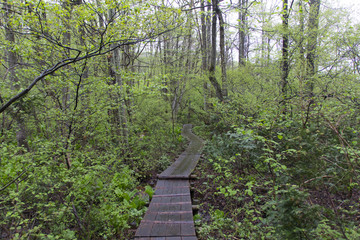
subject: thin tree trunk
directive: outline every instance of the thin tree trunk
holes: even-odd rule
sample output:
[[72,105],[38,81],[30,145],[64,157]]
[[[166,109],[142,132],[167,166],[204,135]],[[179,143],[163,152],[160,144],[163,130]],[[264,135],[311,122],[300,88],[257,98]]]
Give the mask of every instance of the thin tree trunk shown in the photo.
[[208,4],[206,20],[206,32],[207,32],[206,36],[206,40],[207,44],[206,43],[208,53],[207,56],[207,67],[209,67],[211,60],[211,52],[209,55],[210,48],[211,48],[212,30],[212,25],[211,21],[212,17],[212,6],[209,4]]
[[308,31],[309,33],[307,47],[307,57],[306,55],[307,62],[307,66],[306,64],[307,70],[307,86],[308,94],[311,98],[313,96],[314,84],[314,78],[316,70],[316,63],[315,65],[316,58],[316,54],[317,42],[319,22],[320,4],[321,0],[311,0],[309,1],[310,5],[310,10],[308,26]]
[[15,44],[15,35],[13,29],[10,22],[12,15],[12,10],[11,5],[7,3],[7,0],[5,0],[4,3],[5,15],[5,38],[10,44],[10,46],[6,48],[6,53],[8,66],[9,78],[11,82],[13,91],[14,90],[19,90],[19,81],[16,75],[17,56],[13,49],[13,47]]
[[201,44],[202,62],[202,70],[205,71],[207,70],[207,32],[206,28],[205,11],[204,2],[205,1],[201,0],[201,18],[200,16],[201,22]]
[[297,66],[298,64],[298,75],[300,88],[301,106],[301,110],[300,112],[302,116],[303,125],[305,128],[306,120],[305,114],[307,107],[307,101],[305,101],[304,92],[304,86],[306,73],[305,75],[306,68],[305,65],[306,65],[305,56],[304,40],[305,22],[305,18],[303,2],[302,0],[298,1],[300,15],[299,24],[299,41],[298,39],[299,56]]
[[[13,26],[11,25],[12,9],[11,5],[6,0],[4,1],[5,19],[5,39],[9,42],[9,46],[6,49],[7,62],[8,66],[9,78],[11,85],[12,90],[17,91],[20,89],[19,80],[16,75],[17,60],[17,56],[13,48],[15,44],[15,35],[13,30]],[[25,124],[25,118],[22,113],[17,112],[12,116],[16,119],[18,129],[16,133],[16,137],[18,146],[22,146],[29,150],[29,147],[26,139],[27,137],[27,132]],[[22,109],[22,103],[19,104],[19,109]]]
[[282,54],[282,72],[281,89],[283,97],[283,104],[286,105],[287,89],[288,82],[289,66],[289,58],[288,49],[289,45],[288,24],[288,16],[289,18],[288,9],[288,0],[283,0],[283,11],[282,15],[283,21],[282,23],[283,25]]
[[[65,20],[66,30],[63,34],[63,42],[64,46],[69,46],[71,43],[71,35],[70,30],[71,28],[70,23],[72,12],[72,6],[70,2],[66,0],[64,0],[62,4],[65,12],[66,12]],[[70,101],[70,90],[68,86],[65,86],[62,90],[63,95],[62,100],[63,110],[67,109],[68,102]],[[66,49],[64,49],[65,54],[66,56],[64,57],[70,57],[70,50]],[[70,67],[71,66],[67,66],[63,69],[65,69],[65,71],[69,71]],[[64,82],[69,82],[65,80]],[[65,126],[64,129],[66,128]]]
[[266,53],[266,31],[264,29],[264,22],[262,26],[261,37],[261,52],[260,56],[261,56],[260,62],[261,66],[262,67],[266,66],[266,60],[265,62],[266,57],[264,56],[266,56],[265,51]]
[[218,82],[216,79],[215,73],[216,61],[216,41],[217,33],[216,35],[217,25],[216,27],[217,22],[217,18],[216,9],[218,4],[218,0],[212,0],[213,15],[212,20],[212,43],[211,56],[209,70],[209,80],[215,89],[216,95],[218,99],[222,102],[223,100],[223,96],[220,84]]
[[[120,91],[119,98],[121,101],[119,108],[120,110],[120,118],[121,128],[123,139],[123,141],[128,148],[129,144],[129,134],[128,121],[130,114],[126,114],[128,113],[127,109],[131,109],[131,104],[130,100],[131,98],[130,93],[131,95],[130,91],[124,89],[124,84],[129,84],[127,85],[132,86],[131,82],[124,83],[122,77],[121,79],[121,74],[117,74],[117,83],[120,87]],[[133,62],[131,58],[131,47],[129,46],[124,46],[123,49],[121,59],[121,65],[125,67],[124,68],[125,71],[129,71],[129,66],[133,65]],[[120,50],[118,54],[121,54]]]
[[216,6],[216,10],[218,17],[219,21],[220,39],[220,47],[221,65],[221,69],[222,77],[221,75],[222,81],[222,94],[225,99],[228,95],[227,83],[226,64],[225,44],[225,29],[224,27],[225,23],[221,12],[219,6]]
[[239,0],[239,5],[240,9],[239,14],[239,66],[245,66],[245,61],[246,55],[245,51],[246,37],[246,24],[247,4],[247,0]]
[[[201,44],[202,64],[202,72],[205,73],[208,69],[208,44],[208,40],[207,23],[208,14],[205,12],[205,5],[206,1],[205,0],[201,0]],[[204,91],[203,95],[204,99],[204,109],[206,112],[207,106],[207,90],[208,92],[207,86],[207,82],[208,81],[204,80],[203,87]]]
[[300,38],[298,41],[299,54],[298,67],[299,71],[298,73],[300,84],[301,90],[301,97],[303,97],[303,88],[305,72],[305,50],[303,45],[304,43],[304,34],[305,28],[304,19],[304,15],[303,2],[304,1],[300,0],[298,4],[299,4],[300,19],[299,24],[299,32]]
[[[120,71],[121,64],[124,64],[125,60],[121,58],[121,54],[119,49],[115,49],[112,54],[109,58],[109,62],[110,66],[109,67],[110,75],[113,81],[109,84],[116,84],[119,86],[119,90],[117,98],[119,102],[118,107],[112,111],[113,119],[113,123],[115,126],[120,137],[120,141],[127,146],[129,142],[128,139],[128,130],[126,114],[126,106],[124,100],[125,100],[123,84]],[[109,9],[109,15],[112,16],[114,15],[114,9]],[[112,45],[111,48],[115,48],[115,45]]]

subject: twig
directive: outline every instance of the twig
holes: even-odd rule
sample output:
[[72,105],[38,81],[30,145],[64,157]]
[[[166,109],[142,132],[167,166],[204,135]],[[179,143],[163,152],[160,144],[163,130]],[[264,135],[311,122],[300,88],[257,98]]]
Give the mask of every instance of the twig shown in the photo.
[[2,188],[1,187],[0,192],[4,190],[12,184],[17,180],[24,174],[28,171],[27,170],[26,168],[20,175],[11,181]]
[[312,178],[302,183],[305,184],[306,184],[315,180],[323,178],[334,178],[332,176],[324,175],[325,176],[321,176],[313,178]]
[[331,204],[332,207],[337,218],[336,221],[337,222],[341,232],[345,239],[348,240],[348,239],[344,230],[342,223],[341,223],[339,214],[336,207],[335,206],[333,200],[330,195],[328,191],[328,189],[326,189],[326,192],[330,200]]
[[72,211],[75,216],[78,223],[82,231],[84,231],[84,229],[81,222],[76,210],[75,206],[76,205],[72,204]]

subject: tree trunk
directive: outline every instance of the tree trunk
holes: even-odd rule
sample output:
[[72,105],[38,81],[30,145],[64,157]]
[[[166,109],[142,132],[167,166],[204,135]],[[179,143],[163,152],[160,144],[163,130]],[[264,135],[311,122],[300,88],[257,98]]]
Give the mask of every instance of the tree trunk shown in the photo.
[[[11,5],[6,0],[4,1],[5,19],[5,39],[9,42],[9,46],[6,49],[6,54],[9,76],[10,81],[12,90],[17,91],[20,89],[19,80],[16,75],[17,57],[16,53],[13,48],[15,44],[15,35],[13,30],[13,26],[11,25],[12,9]],[[21,111],[19,111],[13,116],[17,123],[18,127],[16,134],[17,143],[19,147],[24,147],[29,150],[28,144],[26,139],[27,137],[27,133],[25,123],[25,118],[22,113],[18,113]],[[23,108],[20,101],[19,110]]]
[[[64,46],[70,46],[71,42],[71,31],[70,33],[71,28],[70,24],[72,12],[72,6],[70,2],[66,0],[64,0],[62,4],[65,12],[66,12],[65,23],[66,27],[66,31],[63,34],[63,42]],[[63,110],[67,109],[68,102],[70,101],[70,89],[67,85],[62,90],[63,95],[62,100]],[[64,54],[66,58],[70,57],[70,50],[64,48]],[[69,72],[70,66],[65,66],[64,69],[68,74],[65,74],[65,77],[69,75]],[[64,79],[64,82],[68,82],[67,79]]]
[[289,14],[288,11],[288,0],[283,0],[283,8],[282,19],[283,29],[282,50],[282,70],[281,89],[283,97],[283,104],[286,105],[287,90],[289,69],[289,57],[288,50],[289,44],[288,23]]
[[315,65],[316,58],[316,54],[317,42],[319,22],[320,4],[321,0],[311,0],[309,1],[310,7],[310,11],[308,25],[308,31],[309,33],[307,47],[306,52],[307,50],[307,54],[306,58],[307,62],[306,66],[307,68],[306,74],[307,72],[307,83],[306,81],[308,95],[311,97],[313,96],[314,84],[314,78],[316,70],[316,63]]
[[267,66],[266,59],[266,52],[267,46],[266,48],[267,38],[267,34],[264,28],[265,26],[264,22],[263,22],[261,34],[261,55],[260,53],[261,58],[260,61],[261,67],[263,67]]
[[212,42],[211,56],[209,70],[209,80],[215,89],[216,95],[218,99],[222,102],[223,100],[223,96],[220,84],[218,82],[215,75],[216,59],[216,41],[217,33],[216,35],[217,25],[216,27],[217,22],[217,18],[216,9],[218,5],[218,0],[212,0],[213,17],[212,18]]
[[204,2],[205,1],[201,0],[201,18],[200,16],[201,24],[201,43],[202,61],[202,70],[205,72],[207,69],[207,33],[205,15],[205,11]]
[[[205,5],[206,1],[205,0],[201,0],[201,43],[202,63],[202,72],[205,73],[208,69],[208,42],[208,34],[209,36],[207,29],[207,21],[208,15],[206,11],[205,13]],[[204,94],[203,92],[204,100],[204,109],[206,112],[207,106],[207,93],[208,89],[207,86],[207,82],[205,79],[203,84]]]
[[5,33],[5,38],[9,43],[10,46],[6,48],[6,53],[8,66],[9,78],[11,82],[13,91],[14,90],[19,90],[19,81],[16,75],[17,56],[13,49],[13,47],[15,44],[15,35],[10,22],[12,15],[12,10],[11,5],[7,3],[7,0],[4,1],[5,17],[5,26],[6,24]]
[[[119,86],[119,90],[117,98],[118,102],[118,106],[111,111],[113,120],[112,121],[117,133],[120,137],[121,143],[128,144],[128,137],[127,124],[126,111],[124,99],[124,95],[123,84],[122,79],[120,74],[121,56],[119,49],[115,49],[112,54],[109,58],[109,69],[112,80],[109,84],[115,84]],[[115,46],[110,46],[113,47]]]
[[301,0],[298,2],[298,6],[300,14],[299,25],[299,37],[298,42],[299,56],[297,66],[298,64],[298,75],[300,86],[300,94],[302,99],[303,97],[303,88],[305,72],[305,58],[304,39],[304,33],[305,29],[304,16],[303,1]]
[[245,48],[246,40],[246,24],[247,4],[248,0],[239,0],[239,5],[240,9],[239,14],[239,66],[245,66],[246,50],[245,52],[246,46]]
[[227,97],[228,95],[227,83],[226,66],[226,62],[225,43],[225,29],[224,27],[225,23],[222,14],[218,5],[216,7],[216,12],[218,16],[219,20],[220,40],[220,52],[221,60],[222,86],[222,93],[223,97]]
[[[119,90],[117,98],[118,102],[118,107],[112,111],[113,123],[117,131],[117,134],[120,135],[120,141],[127,146],[129,142],[128,139],[128,130],[126,112],[125,98],[125,94],[123,86],[123,82],[121,77],[120,68],[121,64],[124,64],[125,58],[121,58],[120,48],[116,48],[112,53],[109,58],[109,71],[113,81],[109,84],[116,84],[119,86]],[[109,15],[112,16],[114,15],[114,9],[109,9]],[[117,46],[115,45],[111,45],[111,49]]]
[[[206,22],[206,32],[207,32],[206,36],[206,40],[207,44],[206,43],[207,49],[207,65],[208,69],[211,61],[211,53],[208,53],[211,51],[210,47],[211,49],[212,31],[212,25],[211,21],[212,17],[212,7],[209,3],[208,6],[207,11]],[[208,1],[206,2],[208,3]]]

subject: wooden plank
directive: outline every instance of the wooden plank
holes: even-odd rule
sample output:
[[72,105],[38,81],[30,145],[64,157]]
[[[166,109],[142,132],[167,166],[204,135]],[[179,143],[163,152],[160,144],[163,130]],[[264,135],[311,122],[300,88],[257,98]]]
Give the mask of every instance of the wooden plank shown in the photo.
[[181,226],[181,235],[185,236],[188,235],[195,235],[195,229],[193,221],[190,223],[182,223]]
[[183,240],[197,240],[197,237],[195,236],[184,236],[180,239]]
[[[195,237],[195,228],[193,219],[193,215],[185,214],[183,215],[181,215],[181,221],[185,223],[181,224],[181,234],[184,236],[190,235],[194,235]],[[189,223],[186,223],[187,222]]]
[[[141,238],[139,239],[146,240],[166,240],[166,237],[149,237],[145,238]],[[139,240],[137,238],[134,239]]]
[[166,224],[166,236],[181,236],[181,224],[175,223],[173,224]]
[[164,214],[176,214],[174,213],[179,214],[191,214],[192,216],[192,211],[170,211],[164,212],[166,211],[162,212],[155,212],[147,211],[148,214],[152,214],[151,213],[159,215]]
[[197,237],[195,236],[173,236],[169,237],[139,237],[141,238],[136,237],[135,240],[197,240]]
[[150,236],[152,230],[153,224],[149,222],[147,223],[142,221],[139,227],[136,232],[135,236]]
[[151,236],[180,236],[181,232],[181,228],[179,223],[171,223],[163,224],[166,222],[159,222],[154,224],[151,232]]
[[192,211],[184,211],[183,210],[184,214],[181,214],[181,221],[185,221],[194,223],[193,222],[193,215]]
[[[187,186],[183,185],[185,186],[174,186],[173,188],[181,190],[182,189],[186,189],[189,187]],[[166,189],[169,187],[165,187],[161,186],[163,187],[155,187],[155,189],[160,189],[158,190],[162,189]]]
[[151,205],[150,205],[149,209],[151,209],[151,211],[165,212],[170,211],[184,211],[181,209],[187,209],[189,212],[188,208],[182,208],[182,205],[175,204],[171,205],[167,204],[153,204]]
[[160,175],[159,174],[158,179],[165,180],[163,179],[168,180],[175,180],[173,179],[180,180],[188,180],[191,178],[187,175]]
[[[162,220],[142,220],[142,223],[156,224],[193,224],[193,221],[184,221],[178,220],[178,221]],[[188,233],[187,235],[189,235]]]
[[147,211],[142,221],[146,220],[149,221],[155,221],[158,214],[158,211]]
[[190,205],[191,208],[191,201],[187,202],[159,202],[151,203],[150,207],[151,205],[158,206],[165,206],[178,205],[182,206],[183,205]]
[[191,194],[189,193],[177,193],[175,194],[168,194],[158,195],[154,195],[153,198],[159,198],[157,197],[163,198],[170,197],[183,196],[187,196]]

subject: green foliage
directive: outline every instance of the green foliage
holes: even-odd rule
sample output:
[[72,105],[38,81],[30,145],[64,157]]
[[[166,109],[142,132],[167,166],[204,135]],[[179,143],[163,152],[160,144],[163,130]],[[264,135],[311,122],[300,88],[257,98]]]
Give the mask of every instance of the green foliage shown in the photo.
[[[203,192],[213,192],[217,197],[211,200],[229,216],[235,224],[229,228],[227,237],[233,236],[237,238],[256,239],[357,239],[358,231],[355,214],[347,209],[357,209],[356,198],[350,196],[354,192],[358,192],[358,178],[355,173],[355,166],[358,166],[357,129],[353,122],[343,119],[344,113],[350,118],[354,118],[351,111],[328,112],[331,108],[313,110],[322,112],[311,115],[304,126],[304,115],[296,112],[284,115],[275,104],[273,108],[265,109],[250,117],[248,113],[240,114],[229,107],[232,103],[228,105],[221,104],[215,105],[215,111],[220,111],[217,124],[213,127],[213,134],[205,149],[207,161],[204,174],[208,179]],[[331,196],[340,196],[346,193],[353,200],[330,200]],[[333,205],[324,203],[326,198],[330,201],[335,201],[337,205],[346,204],[346,208],[334,209]],[[207,233],[213,236],[217,235],[211,232],[211,221],[205,225],[209,227]],[[313,204],[314,199],[321,198]],[[255,105],[248,107],[254,109]],[[294,103],[292,107],[297,108]]]
[[319,208],[318,206],[309,205],[306,201],[309,195],[299,189],[294,185],[292,186],[287,186],[287,188],[282,190],[277,190],[276,194],[280,197],[276,199],[268,202],[265,205],[267,216],[264,222],[269,225],[273,225],[276,231],[277,236],[282,239],[294,239],[315,238],[310,234],[317,227],[318,223],[321,218]]
[[209,224],[202,224],[199,228],[199,234],[201,238],[212,239],[228,238],[228,235],[226,234],[226,230],[230,229],[232,224],[232,220],[229,218],[227,218],[224,212],[218,209],[211,211],[210,216],[211,214],[211,223]]
[[360,236],[360,230],[358,226],[354,225],[346,227],[344,230],[340,230],[339,227],[327,220],[322,220],[318,225],[316,229],[312,232],[316,237],[314,238],[319,239],[327,240],[336,239],[342,240],[347,239],[358,239]]
[[155,191],[151,187],[147,185],[145,188],[145,192],[148,194],[150,201],[151,201],[153,194],[154,196]]
[[[0,223],[3,229],[8,229],[7,236],[14,236],[18,229],[22,229],[20,237],[58,238],[67,239],[82,238],[106,238],[114,236],[121,236],[133,221],[137,221],[144,212],[145,200],[141,198],[137,190],[135,191],[136,181],[131,170],[119,161],[115,161],[109,156],[105,156],[100,160],[90,155],[94,153],[81,153],[72,156],[73,165],[69,171],[65,167],[54,159],[53,152],[53,145],[48,142],[47,148],[44,143],[41,150],[32,154],[22,155],[17,168],[25,170],[24,176],[1,192],[1,213],[3,221]],[[4,182],[8,182],[15,177],[12,172],[3,171],[0,178]],[[1,166],[7,166],[4,158]],[[107,158],[107,164],[100,163]],[[46,228],[51,234],[45,232]]]

